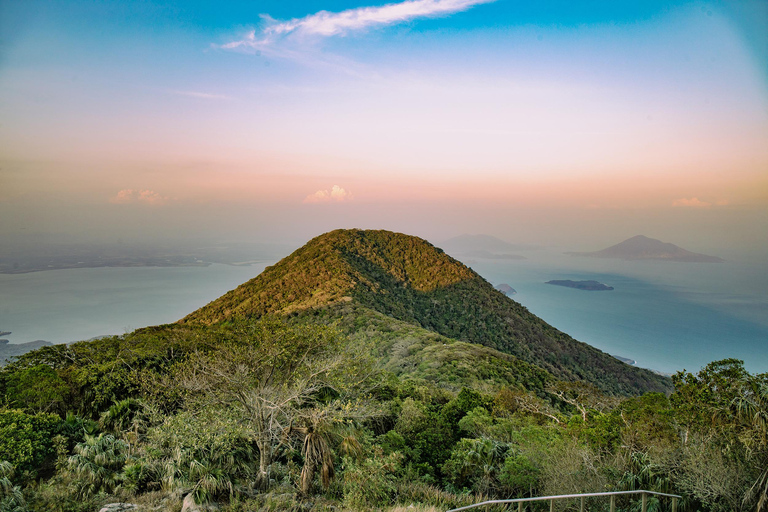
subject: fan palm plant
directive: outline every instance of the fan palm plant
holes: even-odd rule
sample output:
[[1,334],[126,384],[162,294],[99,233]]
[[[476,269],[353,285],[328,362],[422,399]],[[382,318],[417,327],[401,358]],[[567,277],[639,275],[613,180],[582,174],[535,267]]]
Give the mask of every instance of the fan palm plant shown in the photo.
[[10,479],[13,475],[14,469],[11,463],[7,461],[0,461],[0,512],[27,512],[26,503],[20,487],[13,485]]
[[745,386],[742,393],[738,394],[731,402],[731,411],[735,416],[747,429],[750,434],[747,444],[754,457],[760,458],[761,469],[756,480],[744,497],[744,504],[752,501],[756,501],[755,512],[762,512],[768,509],[768,383],[759,381],[755,378],[748,381]]
[[129,448],[127,443],[117,439],[111,435],[101,434],[97,436],[85,435],[85,441],[76,445],[74,449],[75,453],[69,459],[67,465],[67,472],[72,478],[72,484],[75,494],[81,498],[87,498],[101,492],[111,493],[120,487],[123,481],[123,475],[122,471],[125,465]]

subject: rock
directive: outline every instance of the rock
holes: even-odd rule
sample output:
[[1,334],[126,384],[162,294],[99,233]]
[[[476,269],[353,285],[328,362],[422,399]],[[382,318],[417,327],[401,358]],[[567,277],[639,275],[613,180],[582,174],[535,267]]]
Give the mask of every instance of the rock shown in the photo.
[[183,501],[181,512],[200,512],[213,511],[218,510],[219,507],[213,504],[199,505],[195,503],[193,494],[189,492],[185,497]]
[[201,508],[195,503],[193,494],[191,493],[184,498],[181,512],[201,512]]
[[494,288],[499,291],[500,291],[506,295],[509,296],[513,295],[517,293],[511,286],[505,283],[503,283],[498,285]]
[[139,506],[135,504],[125,503],[113,503],[103,506],[98,512],[118,512],[137,511]]

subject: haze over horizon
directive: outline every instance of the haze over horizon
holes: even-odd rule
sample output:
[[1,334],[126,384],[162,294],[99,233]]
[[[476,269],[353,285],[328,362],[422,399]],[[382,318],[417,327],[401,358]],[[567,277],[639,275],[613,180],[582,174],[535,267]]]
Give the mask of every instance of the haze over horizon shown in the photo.
[[462,233],[489,233],[512,241],[595,251],[640,233],[702,253],[759,260],[768,256],[768,6],[763,2],[592,2],[588,6],[559,0],[524,4],[507,0],[420,0],[390,3],[330,0],[297,2],[156,2],[98,3],[83,1],[0,2],[0,236],[5,244],[50,242],[147,243],[198,240],[260,240],[298,245],[322,232],[341,227],[382,228],[418,235],[437,242]]

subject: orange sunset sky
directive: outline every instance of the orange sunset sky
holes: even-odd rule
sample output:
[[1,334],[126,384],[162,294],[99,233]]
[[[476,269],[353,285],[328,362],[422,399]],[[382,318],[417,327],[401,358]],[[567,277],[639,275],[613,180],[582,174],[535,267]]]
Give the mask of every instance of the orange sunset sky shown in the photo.
[[415,0],[403,2],[234,2],[218,7],[205,2],[111,3],[0,0],[0,237],[7,240],[35,237],[90,241],[203,238],[299,242],[336,227],[387,228],[438,241],[465,232],[493,234],[511,241],[593,249],[642,233],[696,250],[768,255],[768,4],[764,2],[592,2],[589,9],[572,2],[548,1],[525,6],[508,0]]

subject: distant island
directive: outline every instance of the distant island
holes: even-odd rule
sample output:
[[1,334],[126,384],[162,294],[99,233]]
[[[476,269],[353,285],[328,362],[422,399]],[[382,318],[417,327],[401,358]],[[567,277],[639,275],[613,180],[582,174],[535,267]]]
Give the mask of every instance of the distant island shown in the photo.
[[629,260],[653,260],[683,262],[708,263],[724,262],[722,258],[692,252],[679,247],[671,243],[667,243],[641,235],[637,235],[613,246],[594,252],[567,252],[566,254],[574,256],[620,259]]
[[446,252],[467,262],[467,258],[474,258],[504,260],[523,260],[528,259],[523,256],[511,253],[510,251],[526,250],[537,249],[534,246],[515,244],[510,243],[490,235],[480,234],[476,235],[464,234],[445,241],[440,245]]
[[573,280],[551,280],[545,283],[554,285],[572,288],[588,291],[607,291],[614,290],[614,288],[593,280],[571,281]]
[[528,258],[520,255],[503,253],[499,254],[483,250],[474,250],[461,253],[462,256],[474,257],[484,259],[492,259],[515,260],[524,260]]
[[503,293],[508,296],[514,295],[517,293],[516,290],[509,285],[505,283],[503,283],[496,286],[495,285],[495,289]]
[[520,244],[513,244],[491,235],[483,234],[463,234],[447,240],[440,244],[441,248],[448,252],[486,251],[493,253],[501,253],[511,251],[528,250],[537,249],[538,247],[532,245]]

